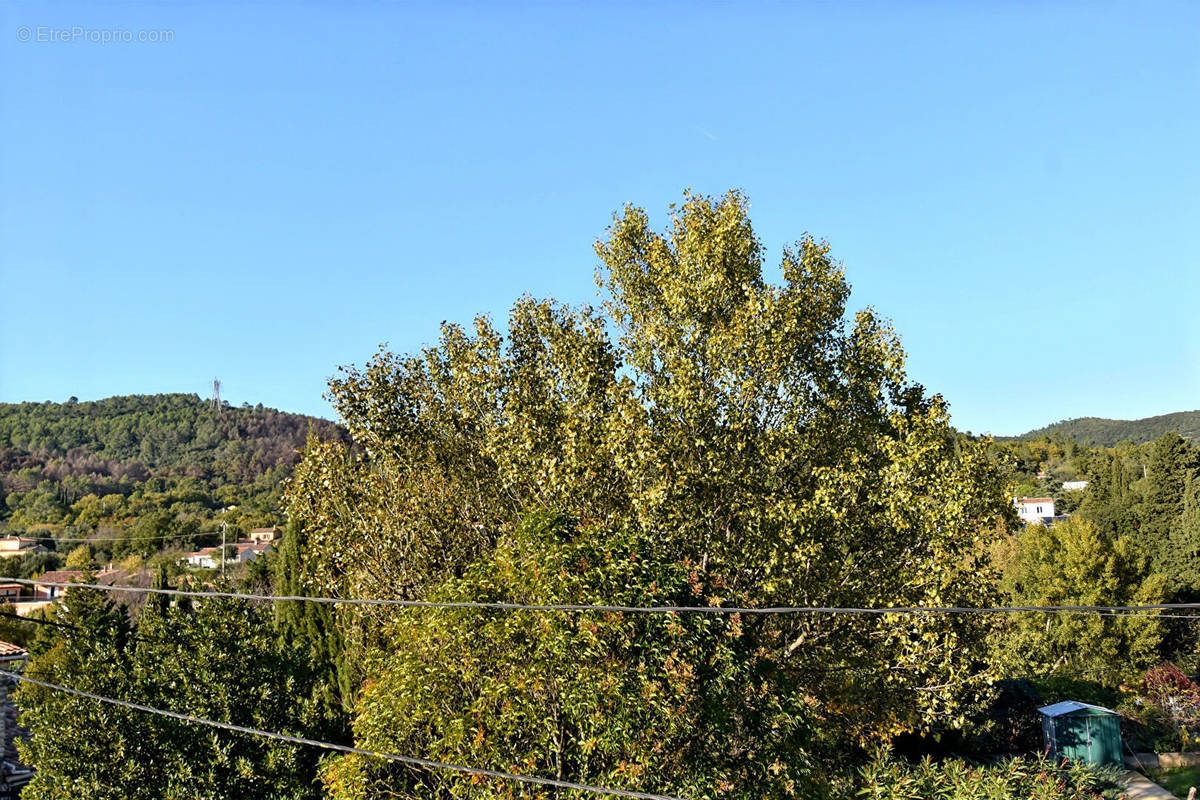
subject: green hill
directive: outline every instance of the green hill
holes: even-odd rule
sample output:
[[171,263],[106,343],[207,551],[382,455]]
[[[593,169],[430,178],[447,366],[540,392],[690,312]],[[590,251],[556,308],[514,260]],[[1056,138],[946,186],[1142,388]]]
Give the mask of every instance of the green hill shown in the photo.
[[[280,523],[278,504],[282,483],[297,462],[310,428],[323,438],[345,438],[345,431],[326,420],[255,406],[214,408],[195,394],[123,395],[93,402],[0,404],[0,532],[63,538],[96,537],[105,541],[104,551],[112,556],[133,550],[151,552],[159,545],[194,532],[210,531],[222,521],[237,530]],[[114,538],[129,538],[130,547],[110,547]]]
[[310,424],[324,437],[335,435],[339,428],[329,421],[257,406],[232,407],[226,404],[219,411],[194,394],[124,395],[93,402],[0,404],[0,451],[20,451],[45,457],[65,459],[69,468],[83,458],[139,464],[147,470],[182,470],[190,474],[217,473],[232,483],[254,477],[279,464],[295,464],[297,449],[303,445]]
[[1174,432],[1188,439],[1200,441],[1200,410],[1195,411],[1179,412],[1135,420],[1120,420],[1089,417],[1061,421],[1013,438],[1021,440],[1027,440],[1056,435],[1090,446],[1113,446],[1125,440],[1140,444],[1156,439],[1165,433]]

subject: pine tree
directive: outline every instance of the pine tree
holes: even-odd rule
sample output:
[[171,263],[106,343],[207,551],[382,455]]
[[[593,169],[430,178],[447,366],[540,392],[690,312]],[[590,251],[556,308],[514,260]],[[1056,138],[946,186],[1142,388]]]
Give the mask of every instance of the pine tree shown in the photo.
[[[102,592],[72,587],[56,610],[56,620],[66,627],[50,629],[34,647],[28,673],[48,682],[202,718],[314,738],[321,733],[311,700],[315,674],[310,662],[280,645],[269,610],[226,598],[205,599],[192,607],[169,607],[162,595],[145,605],[134,633],[125,610],[108,601]],[[22,796],[34,800],[83,796],[100,800],[218,800],[257,797],[279,800],[316,800],[319,793],[314,782],[319,751],[113,706],[41,686],[24,685],[17,694],[22,722],[32,730],[32,737],[18,746],[24,761],[37,771]]]

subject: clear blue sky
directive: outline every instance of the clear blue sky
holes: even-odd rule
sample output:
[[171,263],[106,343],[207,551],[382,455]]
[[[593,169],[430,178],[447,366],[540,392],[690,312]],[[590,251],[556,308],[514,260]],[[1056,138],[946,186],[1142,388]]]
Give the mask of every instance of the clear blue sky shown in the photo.
[[[366,362],[381,342],[405,352],[432,340],[442,319],[466,321],[480,311],[502,320],[511,301],[524,292],[580,303],[595,300],[593,244],[623,202],[642,204],[659,222],[686,186],[710,194],[741,187],[774,263],[783,244],[809,231],[830,241],[854,285],[853,305],[871,305],[894,320],[909,353],[911,376],[948,399],[958,427],[1011,434],[1066,417],[1093,415],[1130,418],[1200,407],[1200,8],[1196,2],[1104,3],[522,4],[132,4],[8,3],[0,11],[0,393],[2,401],[93,399],[120,393],[207,392],[219,376],[227,398],[331,417],[321,393],[338,364]],[[111,31],[172,31],[169,43],[88,41]],[[46,40],[81,27],[77,41]]]

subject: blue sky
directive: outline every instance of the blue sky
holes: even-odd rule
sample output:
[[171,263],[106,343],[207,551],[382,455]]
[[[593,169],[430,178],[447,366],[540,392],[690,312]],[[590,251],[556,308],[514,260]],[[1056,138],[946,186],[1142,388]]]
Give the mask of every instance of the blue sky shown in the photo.
[[[321,393],[338,364],[364,363],[381,343],[406,352],[433,340],[441,319],[465,321],[482,311],[502,321],[511,302],[524,292],[575,302],[595,301],[593,243],[624,202],[642,205],[660,222],[686,186],[708,194],[743,188],[774,267],[782,246],[807,232],[828,239],[854,285],[853,306],[871,305],[893,320],[908,350],[910,375],[947,398],[958,427],[1006,435],[1075,415],[1138,417],[1200,406],[1200,3],[909,3],[719,4],[481,3],[272,5],[183,2],[156,6],[9,2],[0,16],[0,401],[58,400],[173,391],[205,393],[219,376],[225,398],[331,417]],[[139,42],[140,31],[171,31],[171,42]],[[91,42],[107,30],[136,41]]]

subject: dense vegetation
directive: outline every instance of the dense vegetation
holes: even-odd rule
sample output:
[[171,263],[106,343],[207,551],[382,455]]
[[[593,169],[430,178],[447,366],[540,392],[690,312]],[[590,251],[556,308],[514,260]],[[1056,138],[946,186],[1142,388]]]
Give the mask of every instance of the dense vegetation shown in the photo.
[[[764,282],[762,248],[752,231],[742,197],[688,197],[665,236],[651,232],[645,212],[628,207],[597,247],[606,313],[525,298],[513,308],[504,337],[483,317],[469,330],[446,324],[440,344],[408,357],[381,352],[364,370],[349,369],[331,384],[334,403],[362,452],[314,439],[287,494],[290,519],[306,528],[305,578],[311,591],[382,597],[640,605],[837,606],[988,604],[995,584],[979,580],[989,539],[1011,518],[1000,471],[983,445],[954,435],[943,403],[906,380],[897,336],[870,310],[846,317],[849,286],[827,246],[806,237],[782,255],[783,286]],[[355,741],[366,747],[690,797],[760,798],[832,792],[826,768],[866,744],[961,718],[985,686],[984,627],[977,618],[663,615],[346,611],[335,620],[361,676],[353,700]],[[419,774],[350,756],[332,760],[322,773],[332,798],[507,796],[511,786],[447,774]]]
[[[1007,604],[1128,605],[1156,603],[1192,603],[1200,601],[1200,448],[1172,431],[1142,445],[1123,443],[1115,447],[1087,447],[1059,436],[999,443],[992,447],[1009,468],[1014,495],[1052,496],[1058,508],[1073,512],[1066,522],[1014,530],[997,542],[992,553]],[[1200,688],[1186,675],[1200,670],[1200,629],[1194,613],[1177,614],[1013,616],[995,624],[990,654],[996,674],[1012,680],[988,713],[1002,717],[1022,705],[1030,713],[1040,702],[1071,698],[1116,707],[1126,715],[1126,743],[1137,749],[1175,750],[1192,748],[1200,737]],[[1037,731],[1012,728],[1012,738],[1030,748],[1038,743]],[[1063,482],[1088,480],[1085,491],[1064,491]]]
[[339,439],[339,428],[327,421],[260,407],[215,407],[193,394],[119,396],[95,402],[0,404],[0,533],[37,537],[48,545],[68,552],[82,539],[90,539],[97,554],[119,557],[135,553],[150,554],[173,542],[183,546],[213,543],[214,538],[185,538],[214,530],[224,521],[234,533],[281,522],[279,503],[284,479],[291,473],[310,429],[322,437]]
[[[206,600],[195,608],[150,601],[143,607],[135,633],[125,611],[95,591],[71,588],[65,603],[56,608],[54,633],[47,627],[31,647],[34,659],[28,673],[37,678],[114,698],[250,727],[292,734],[325,735],[318,705],[310,700],[316,674],[304,650],[288,645],[276,635],[269,610],[232,600]],[[312,778],[319,752],[243,734],[232,734],[67,695],[36,685],[26,685],[20,692],[22,719],[34,735],[21,745],[21,755],[39,771],[21,796],[29,800],[76,797],[116,800],[180,800],[248,798],[319,798]]]
[[[1052,496],[1061,510],[1073,511],[1099,534],[1098,540],[1129,550],[1131,565],[1143,560],[1145,574],[1153,574],[1162,584],[1160,592],[1171,599],[1190,602],[1200,597],[1200,447],[1175,433],[1168,433],[1142,446],[1124,443],[1115,447],[1086,448],[1060,437],[1045,437],[1040,440],[996,444],[1012,465],[1014,494]],[[1064,491],[1062,483],[1082,478],[1090,482],[1085,492]],[[1131,575],[1120,582],[1132,586]]]
[[1112,447],[1124,441],[1142,445],[1168,433],[1174,433],[1191,440],[1200,439],[1200,410],[1161,415],[1137,420],[1121,420],[1087,417],[1061,421],[1014,438],[1025,440],[1035,440],[1050,436],[1071,440],[1084,445]]
[[[602,310],[523,298],[513,308],[504,333],[483,317],[470,330],[445,324],[439,343],[409,356],[385,352],[331,381],[331,395],[355,445],[338,428],[313,426],[283,497],[289,527],[276,553],[226,584],[302,594],[446,601],[696,606],[961,606],[1152,603],[1200,595],[1200,449],[1172,433],[1148,443],[1095,448],[1058,435],[997,443],[954,432],[944,403],[907,379],[897,335],[871,310],[847,314],[848,282],[826,245],[805,237],[783,254],[781,286],[768,283],[743,196],[687,197],[664,235],[651,231],[644,211],[626,207],[597,246]],[[1197,668],[1200,634],[1194,621],[1145,615],[726,615],[338,606],[288,601],[267,609],[228,601],[175,605],[149,600],[136,619],[90,591],[74,589],[38,634],[29,673],[63,684],[209,718],[490,769],[694,798],[884,797],[1073,800],[1117,795],[1108,773],[1024,757],[981,766],[999,754],[1034,754],[1042,747],[1036,707],[1068,698],[1120,707],[1132,748],[1187,748],[1200,734],[1200,688],[1186,674]],[[588,796],[470,775],[420,770],[360,755],[328,755],[110,708],[28,686],[18,698],[34,736],[21,752],[39,771],[28,796],[528,800]],[[226,506],[220,464],[253,462],[214,456],[195,474],[160,447],[142,482],[196,480]],[[1052,495],[1072,517],[1051,527],[1017,525],[1012,495]],[[33,522],[24,489],[10,507],[9,526],[88,524],[75,498],[56,522]],[[51,445],[7,438],[8,447],[50,453]],[[1068,480],[1089,480],[1087,491],[1063,491]],[[173,521],[190,512],[167,503]]]
[[1014,800],[1094,800],[1098,798],[1124,798],[1115,768],[1094,769],[1068,763],[1055,763],[1039,758],[1016,758],[988,767],[957,760],[937,762],[927,758],[914,765],[905,763],[883,749],[862,767],[853,778],[842,782],[841,797],[859,797],[877,800]]

